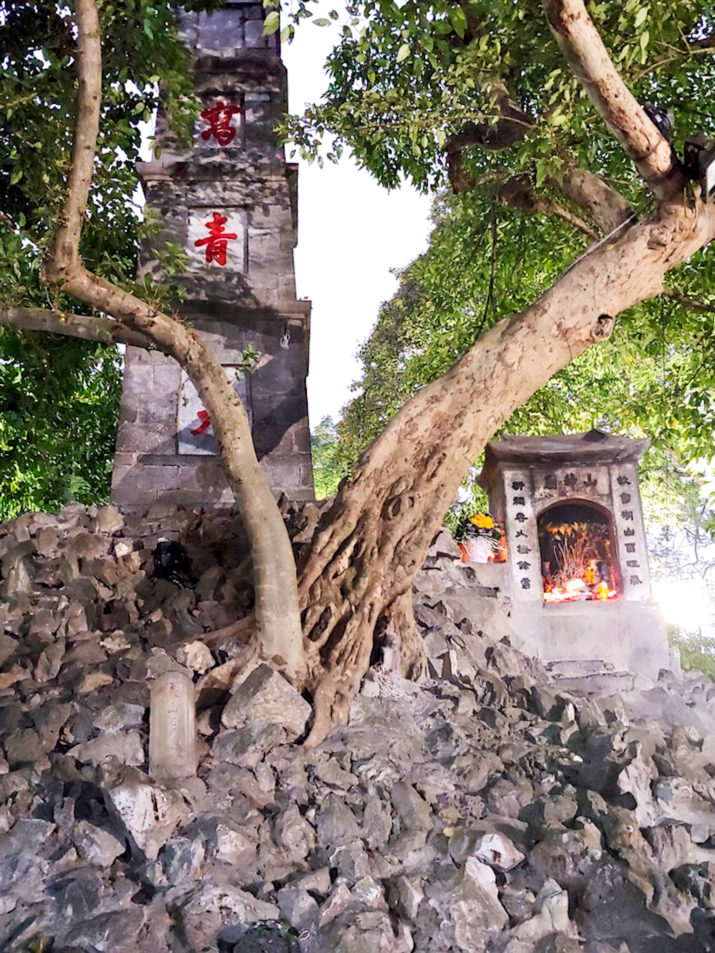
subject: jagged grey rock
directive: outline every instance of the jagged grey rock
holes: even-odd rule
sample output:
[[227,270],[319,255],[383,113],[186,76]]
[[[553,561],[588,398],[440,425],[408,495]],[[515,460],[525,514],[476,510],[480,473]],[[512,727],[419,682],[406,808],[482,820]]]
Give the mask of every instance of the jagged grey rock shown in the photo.
[[95,727],[101,731],[116,732],[142,726],[146,711],[145,706],[123,702],[118,702],[102,709],[93,722]]
[[80,857],[92,864],[102,867],[109,867],[117,857],[124,853],[126,844],[111,833],[86,821],[79,821],[75,826],[73,836],[73,842]]
[[233,728],[252,723],[264,723],[283,727],[294,737],[303,733],[311,711],[310,705],[300,695],[282,676],[265,664],[260,664],[237,687],[222,713],[222,724],[227,728]]
[[138,731],[105,731],[96,737],[73,748],[67,753],[80,762],[100,765],[108,759],[115,759],[123,764],[134,766],[142,765],[146,760],[141,736]]
[[106,807],[121,825],[133,850],[141,857],[155,861],[161,848],[169,839],[177,827],[188,818],[190,811],[180,792],[164,789],[152,783],[148,777],[134,768],[124,768],[114,777],[107,771],[104,792]]
[[450,893],[453,899],[447,902],[448,915],[451,921],[451,935],[456,948],[467,953],[478,953],[486,948],[490,938],[500,932],[508,920],[508,914],[499,900],[495,874],[491,868],[474,858],[467,858],[461,875],[451,885]]
[[296,863],[303,862],[316,845],[316,832],[309,822],[302,817],[296,804],[291,804],[280,816],[275,824],[273,837],[276,843],[281,849],[286,859]]
[[179,884],[194,882],[200,873],[205,856],[205,848],[203,843],[199,838],[175,837],[168,841],[161,850],[161,856],[166,882],[173,886]]
[[331,851],[340,846],[352,844],[360,835],[358,824],[354,815],[343,799],[334,794],[330,794],[325,797],[317,813],[317,831],[320,844]]

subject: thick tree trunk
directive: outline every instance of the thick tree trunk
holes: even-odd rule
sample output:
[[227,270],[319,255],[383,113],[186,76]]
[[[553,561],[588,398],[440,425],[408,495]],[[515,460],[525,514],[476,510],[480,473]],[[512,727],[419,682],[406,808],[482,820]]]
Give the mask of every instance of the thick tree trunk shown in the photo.
[[504,320],[483,335],[446,375],[419,392],[406,404],[362,457],[351,477],[344,482],[331,509],[325,515],[299,578],[310,683],[314,692],[315,718],[308,744],[320,743],[332,724],[345,720],[354,694],[369,663],[375,625],[388,608],[410,589],[412,579],[423,563],[428,546],[467,471],[495,430],[553,375],[591,345],[610,336],[614,317],[627,307],[661,293],[664,274],[715,237],[715,205],[699,202],[683,202],[663,205],[647,219],[620,232],[620,237],[595,246],[569,269],[540,300],[520,314]]

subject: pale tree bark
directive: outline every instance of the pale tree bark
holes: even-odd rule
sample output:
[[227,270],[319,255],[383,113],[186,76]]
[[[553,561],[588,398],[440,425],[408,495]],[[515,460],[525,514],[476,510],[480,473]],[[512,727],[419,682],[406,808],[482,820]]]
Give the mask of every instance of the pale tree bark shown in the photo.
[[544,8],[548,23],[568,63],[583,85],[593,104],[626,153],[634,162],[643,179],[658,199],[667,200],[683,191],[685,180],[670,145],[645,113],[620,76],[582,0],[544,0]]
[[255,594],[256,635],[262,655],[299,683],[305,670],[294,560],[290,541],[277,504],[259,470],[246,411],[221,366],[196,332],[131,294],[85,270],[79,248],[93,168],[100,117],[102,67],[99,18],[94,0],[76,0],[78,93],[71,168],[62,219],[45,262],[45,279],[66,293],[115,318],[124,329],[141,336],[172,357],[186,370],[210,415],[226,474],[234,493],[251,547]]
[[547,0],[546,7],[551,26],[594,102],[661,203],[644,221],[629,223],[623,200],[603,203],[605,193],[591,181],[580,181],[579,204],[586,205],[609,235],[576,261],[538,301],[517,316],[504,319],[483,335],[446,375],[421,390],[405,405],[360,460],[322,522],[300,576],[300,593],[315,714],[308,745],[319,743],[333,724],[343,721],[369,661],[375,624],[407,594],[433,537],[466,472],[496,429],[551,377],[589,347],[611,335],[615,317],[626,308],[662,293],[665,274],[715,238],[715,204],[686,198],[681,170],[673,163],[669,146],[621,82],[580,0]]
[[571,201],[591,218],[601,232],[608,234],[632,218],[632,210],[625,198],[608,184],[598,175],[586,169],[574,166],[566,170],[560,179],[549,179],[549,184]]
[[0,307],[0,326],[24,330],[57,334],[105,344],[121,344],[134,346],[146,349],[152,347],[152,342],[145,335],[129,330],[113,319],[102,316],[90,316],[59,312],[40,308],[18,307]]

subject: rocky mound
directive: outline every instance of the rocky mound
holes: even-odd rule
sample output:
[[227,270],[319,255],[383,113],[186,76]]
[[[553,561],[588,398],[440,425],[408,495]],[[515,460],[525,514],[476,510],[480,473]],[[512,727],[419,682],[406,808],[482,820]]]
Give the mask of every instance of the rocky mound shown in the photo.
[[[240,543],[230,518],[181,513],[126,521],[114,510],[70,507],[57,517],[32,515],[0,527],[2,565],[0,674],[0,949],[68,953],[330,953],[607,953],[685,953],[715,950],[715,756],[713,726],[715,686],[704,677],[665,677],[649,691],[605,698],[566,691],[503,638],[509,624],[490,593],[448,555],[432,555],[415,588],[416,613],[430,659],[430,678],[417,686],[380,667],[368,675],[347,724],[313,752],[300,747],[310,707],[282,678],[263,665],[239,676],[226,693],[206,681],[227,656],[210,652],[195,635],[232,620],[241,607]],[[148,671],[165,652],[192,671],[197,685],[201,742],[199,776],[176,788],[161,787],[147,776]],[[160,535],[183,539],[192,557],[192,580],[156,579],[150,553]],[[478,628],[489,617],[491,638]]]

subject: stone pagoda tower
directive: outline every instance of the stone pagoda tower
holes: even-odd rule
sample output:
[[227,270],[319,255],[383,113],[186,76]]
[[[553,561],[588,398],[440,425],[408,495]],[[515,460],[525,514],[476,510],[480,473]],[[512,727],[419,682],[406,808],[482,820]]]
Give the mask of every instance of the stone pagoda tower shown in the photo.
[[[162,114],[158,120],[159,159],[139,166],[149,209],[161,216],[164,230],[152,243],[157,250],[167,241],[181,244],[188,256],[187,271],[177,279],[187,290],[178,314],[203,334],[245,402],[252,424],[256,451],[270,485],[293,499],[312,499],[313,490],[306,388],[308,361],[310,302],[296,300],[293,252],[297,237],[297,167],[288,163],[274,133],[275,123],[287,108],[287,84],[277,36],[263,37],[263,4],[249,0],[229,0],[218,12],[183,15],[183,37],[194,57],[195,88],[201,111],[190,150],[179,150]],[[161,353],[128,347],[113,482],[113,501],[122,507],[140,508],[159,502],[211,506],[231,504],[233,498],[222,473],[210,420],[189,380],[175,362]],[[142,272],[162,276],[151,246],[142,255]],[[253,374],[244,370],[246,348],[254,348],[260,356]]]

